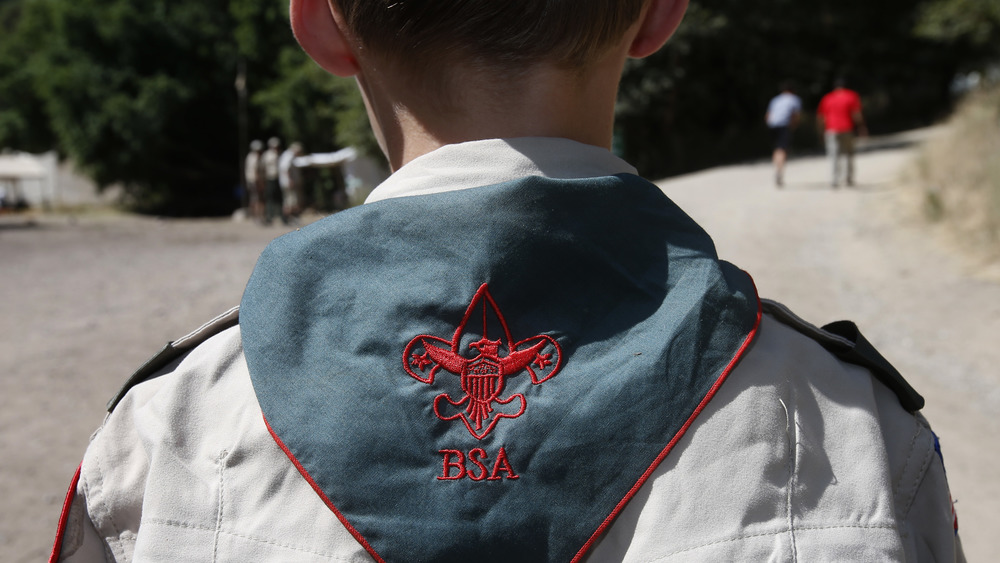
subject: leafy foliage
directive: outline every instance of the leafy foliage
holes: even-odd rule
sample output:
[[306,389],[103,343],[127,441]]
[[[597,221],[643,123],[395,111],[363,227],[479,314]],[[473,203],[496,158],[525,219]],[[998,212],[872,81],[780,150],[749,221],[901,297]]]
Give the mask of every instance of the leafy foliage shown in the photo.
[[836,77],[847,76],[853,88],[861,92],[872,131],[878,133],[929,122],[947,110],[950,103],[948,86],[965,53],[942,45],[938,39],[915,34],[920,5],[910,0],[796,2],[792,0],[745,2],[738,0],[703,0],[692,4],[685,22],[665,49],[650,59],[630,62],[625,72],[618,110],[626,157],[649,176],[673,174],[724,162],[762,156],[771,150],[763,121],[766,105],[783,80],[793,80],[804,103],[807,118],[798,132],[796,146],[806,150],[820,145],[809,117]]
[[1000,0],[937,0],[926,4],[921,8],[917,32],[922,36],[953,41],[960,40],[979,46],[991,46],[994,50],[992,54],[996,55],[997,42],[1000,41]]
[[37,35],[46,29],[45,22],[36,17],[30,18],[22,17],[22,6],[20,1],[4,0],[0,2],[0,37],[7,38],[0,41],[0,147],[5,145],[17,147],[27,151],[42,152],[55,146],[55,138],[41,99],[34,86],[34,76],[38,75],[40,70],[27,38]]
[[[329,77],[302,54],[289,31],[286,3],[276,0],[147,0],[0,0],[0,145],[30,150],[56,148],[77,162],[101,184],[123,183],[136,208],[151,212],[196,214],[225,212],[235,206],[246,140],[273,136],[303,142],[309,151],[326,151],[350,144],[378,154],[354,81]],[[846,74],[862,95],[871,129],[876,133],[928,122],[949,110],[949,86],[956,71],[997,58],[1000,0],[819,0],[813,3],[790,0],[701,0],[693,4],[679,33],[663,51],[648,59],[627,63],[618,104],[618,138],[625,154],[647,176],[665,175],[765,154],[770,150],[763,119],[765,105],[783,79],[794,79],[807,108],[807,120],[798,132],[797,148],[819,147],[808,117],[836,76]],[[246,132],[241,139],[241,102],[236,86],[238,70],[244,68]]]
[[303,142],[313,150],[333,149],[337,107],[329,97],[344,94],[299,51],[289,29],[285,4],[268,0],[230,0],[226,2],[158,0],[136,3],[129,0],[6,0],[0,7],[0,25],[11,33],[0,40],[0,100],[12,100],[0,108],[0,145],[35,150],[56,147],[79,164],[100,184],[122,183],[133,206],[140,211],[176,214],[210,214],[227,212],[235,206],[244,150],[238,132],[237,67],[243,62],[251,103],[248,109],[249,137],[277,136]]
[[354,80],[331,76],[314,63],[297,47],[284,47],[279,57],[277,79],[253,96],[253,103],[261,113],[261,122],[266,127],[281,131],[290,139],[302,140],[311,151],[318,152],[332,149],[333,145],[354,146],[370,156],[381,157],[381,153],[370,128],[363,101]]
[[922,147],[916,166],[909,174],[923,190],[923,210],[931,221],[942,221],[961,238],[963,248],[988,259],[1000,259],[1000,159],[995,158],[1000,149],[1000,83],[972,92],[964,99],[949,120],[945,130]]

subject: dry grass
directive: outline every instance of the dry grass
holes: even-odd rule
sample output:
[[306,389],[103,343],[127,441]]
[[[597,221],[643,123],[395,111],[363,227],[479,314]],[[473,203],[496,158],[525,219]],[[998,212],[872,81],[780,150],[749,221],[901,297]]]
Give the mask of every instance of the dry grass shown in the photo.
[[926,144],[917,160],[916,179],[922,189],[924,215],[928,220],[945,224],[963,248],[977,255],[993,258],[1000,256],[1000,86],[973,92],[961,104],[949,122],[945,132]]

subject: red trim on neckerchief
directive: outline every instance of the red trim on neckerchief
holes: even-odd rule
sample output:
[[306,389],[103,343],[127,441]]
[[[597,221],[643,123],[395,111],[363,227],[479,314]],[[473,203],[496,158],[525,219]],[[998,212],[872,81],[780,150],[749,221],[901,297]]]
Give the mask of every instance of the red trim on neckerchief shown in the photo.
[[61,551],[68,523],[70,510],[75,496],[78,483],[81,474],[82,462],[78,467],[72,479],[66,495],[60,517],[52,551],[49,558],[49,563],[56,563],[61,555]]
[[378,563],[385,563],[385,560],[379,555],[362,535],[350,524],[346,518],[336,507],[297,459],[294,455],[273,430],[269,424],[265,416],[263,416],[264,422],[271,436],[291,461],[300,473],[328,507],[332,511],[350,533]]
[[644,484],[667,455],[686,432],[693,422],[701,413],[725,381],[732,370],[743,356],[756,336],[762,319],[762,305],[754,283],[754,295],[757,300],[758,308],[754,326],[735,355],[726,367],[710,390],[681,428],[630,490],[579,551],[570,563],[575,563],[581,560],[586,553],[607,529],[622,510]]

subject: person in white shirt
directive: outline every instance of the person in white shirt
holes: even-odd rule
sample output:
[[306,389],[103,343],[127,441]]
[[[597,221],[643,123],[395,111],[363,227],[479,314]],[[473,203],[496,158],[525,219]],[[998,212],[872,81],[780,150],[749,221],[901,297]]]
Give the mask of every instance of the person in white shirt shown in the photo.
[[773,98],[769,103],[765,118],[765,122],[770,129],[774,140],[774,146],[772,158],[775,170],[775,185],[782,188],[784,182],[784,172],[789,149],[792,141],[794,131],[799,123],[802,105],[801,100],[794,92],[790,81],[781,85],[781,93]]
[[298,216],[301,211],[302,199],[302,174],[299,168],[294,165],[295,158],[302,155],[302,144],[294,141],[281,155],[278,162],[279,174],[279,181],[281,188],[283,200],[283,214],[289,221]]
[[288,223],[282,208],[282,193],[279,178],[279,162],[281,141],[276,137],[271,137],[267,143],[268,147],[261,157],[265,182],[265,204],[264,223],[268,224],[274,219],[280,217],[283,222]]
[[255,140],[250,143],[250,149],[246,156],[244,168],[245,183],[248,194],[250,216],[257,220],[262,220],[264,215],[264,205],[265,183],[262,155],[264,144],[259,140]]

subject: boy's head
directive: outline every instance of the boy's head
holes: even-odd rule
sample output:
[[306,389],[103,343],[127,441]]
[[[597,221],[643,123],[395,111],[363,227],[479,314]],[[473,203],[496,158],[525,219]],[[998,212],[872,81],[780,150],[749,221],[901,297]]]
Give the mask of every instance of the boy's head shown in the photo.
[[341,15],[354,43],[369,59],[405,69],[420,70],[446,62],[460,62],[497,70],[514,71],[541,61],[565,68],[580,68],[596,58],[621,38],[640,16],[647,0],[330,0]]
[[[342,75],[357,74],[348,63],[360,63],[407,74],[428,74],[457,66],[517,73],[527,67],[543,65],[566,69],[579,69],[593,62],[622,41],[630,30],[652,28],[640,34],[643,45],[629,51],[631,56],[645,56],[657,50],[679,24],[689,0],[464,0],[292,0],[292,23],[299,40],[314,59],[333,73]],[[351,53],[349,57],[331,66],[329,58],[318,52],[316,42],[330,42]],[[330,37],[330,24],[334,24],[337,38]]]
[[601,146],[609,143],[617,83],[626,57],[644,57],[658,50],[679,25],[689,0],[291,0],[291,22],[300,44],[318,64],[336,76],[357,76],[376,135],[394,168],[438,145],[477,139],[520,136],[559,136]]

